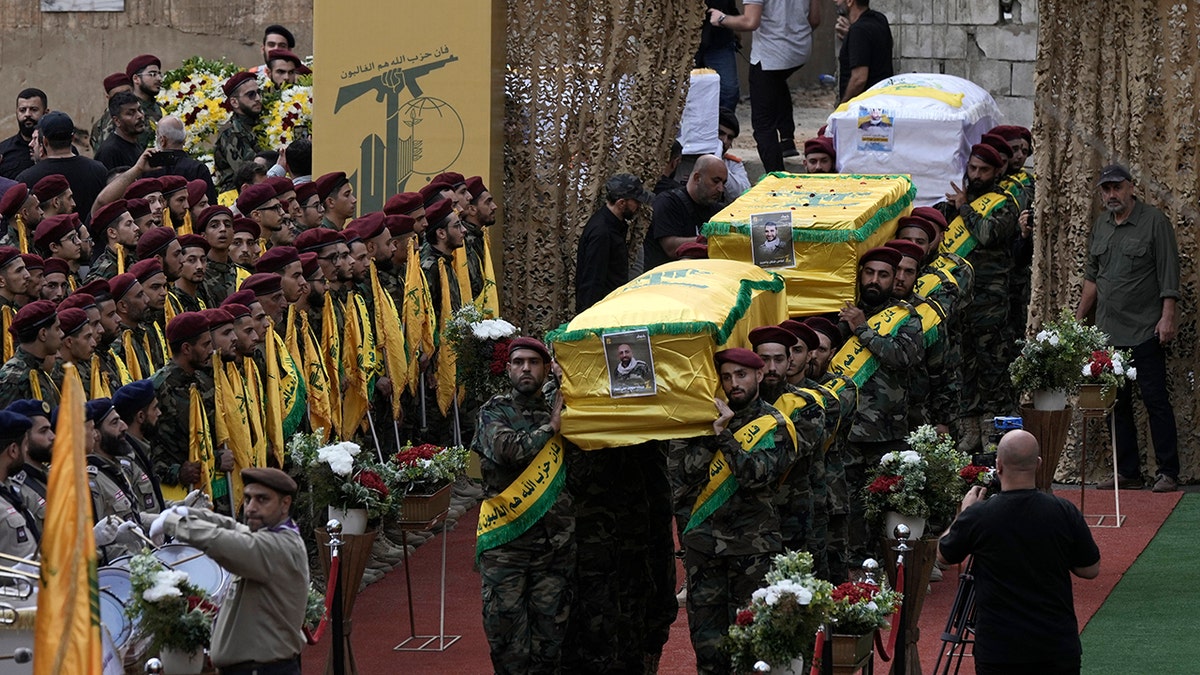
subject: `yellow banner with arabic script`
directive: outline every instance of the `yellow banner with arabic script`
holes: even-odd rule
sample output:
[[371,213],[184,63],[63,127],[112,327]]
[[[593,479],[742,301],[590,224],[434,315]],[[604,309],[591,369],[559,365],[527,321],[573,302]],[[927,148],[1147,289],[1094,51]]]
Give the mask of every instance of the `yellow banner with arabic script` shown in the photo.
[[477,529],[476,555],[514,540],[526,531],[543,516],[554,504],[565,483],[564,460],[565,444],[561,434],[555,434],[544,446],[513,483],[497,495],[484,501],[481,505]]
[[[693,506],[690,518],[684,530],[684,534],[692,530],[728,501],[737,488],[737,481],[730,468],[723,451],[718,449],[710,463],[708,480]],[[753,420],[732,433],[742,450],[749,453],[767,447],[772,447],[774,442],[774,433],[778,425],[774,415],[767,414]],[[795,431],[789,419],[784,416],[793,444],[795,449]]]

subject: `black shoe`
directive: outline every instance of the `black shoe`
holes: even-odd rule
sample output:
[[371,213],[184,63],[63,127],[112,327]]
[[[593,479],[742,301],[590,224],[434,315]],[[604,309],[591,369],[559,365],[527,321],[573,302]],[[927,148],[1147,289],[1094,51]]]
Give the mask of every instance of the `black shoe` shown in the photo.
[[1123,476],[1119,476],[1116,482],[1111,478],[1097,484],[1096,490],[1112,490],[1116,487],[1122,490],[1139,490],[1143,488],[1144,484],[1140,478],[1128,478]]
[[794,145],[790,146],[784,146],[782,150],[782,157],[787,158],[798,157],[799,153],[796,147]]

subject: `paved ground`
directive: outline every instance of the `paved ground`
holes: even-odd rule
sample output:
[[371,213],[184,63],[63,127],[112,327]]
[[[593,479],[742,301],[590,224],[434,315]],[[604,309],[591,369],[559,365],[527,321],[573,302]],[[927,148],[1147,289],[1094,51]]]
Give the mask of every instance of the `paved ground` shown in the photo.
[[[832,87],[793,89],[793,114],[796,125],[796,146],[802,150],[803,141],[816,135],[817,130],[826,123],[827,117],[835,107],[836,94]],[[737,113],[742,131],[730,151],[741,158],[745,164],[752,183],[757,181],[763,172],[754,143],[749,100],[745,98],[738,106]],[[785,158],[785,164],[789,171],[803,172],[803,157]]]

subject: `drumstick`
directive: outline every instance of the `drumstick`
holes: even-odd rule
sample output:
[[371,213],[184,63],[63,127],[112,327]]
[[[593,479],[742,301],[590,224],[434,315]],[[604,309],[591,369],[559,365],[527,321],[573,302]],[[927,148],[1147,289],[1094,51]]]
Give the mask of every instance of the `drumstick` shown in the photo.
[[183,564],[202,557],[207,555],[203,552],[198,552],[198,553],[179,559],[168,564],[168,567],[172,567]]
[[22,558],[0,552],[0,558],[1,558],[20,563],[35,566],[40,566],[40,561]]
[[156,549],[160,547],[151,539],[141,532],[140,527],[136,527],[129,530],[135,534],[152,548]]
[[0,573],[8,574],[23,577],[30,580],[39,581],[39,576],[20,570],[6,566],[0,564]]

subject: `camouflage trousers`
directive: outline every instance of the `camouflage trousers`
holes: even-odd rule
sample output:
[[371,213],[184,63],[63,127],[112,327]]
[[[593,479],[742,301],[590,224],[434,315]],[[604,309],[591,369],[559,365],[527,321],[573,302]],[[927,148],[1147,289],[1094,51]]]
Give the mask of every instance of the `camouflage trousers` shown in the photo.
[[1012,337],[1009,321],[1009,299],[1006,293],[976,286],[976,295],[963,318],[961,338],[962,372],[962,416],[1007,414],[1014,409],[1015,398],[1008,369],[1011,352],[1007,344]]
[[815,574],[821,578],[828,579],[828,565],[826,549],[828,537],[829,521],[827,475],[824,458],[817,449],[818,456],[814,458],[813,477],[810,483],[812,498],[812,511],[808,538],[805,544],[805,548],[813,557]]
[[543,552],[505,551],[504,545],[484,552],[479,561],[482,584],[483,625],[489,644],[492,663],[496,673],[519,675],[534,673],[554,674],[561,671],[562,648],[566,631],[572,594],[571,573],[575,556],[574,546],[561,550],[549,549]]
[[[829,576],[823,577],[832,580],[841,580],[845,578],[848,556],[848,544],[847,515],[849,511],[849,492],[847,486],[843,454],[840,440],[831,445],[825,456],[825,508],[827,516],[827,531],[824,537],[824,563]],[[814,563],[820,565],[820,561],[814,552]]]
[[845,473],[849,496],[849,510],[847,523],[848,545],[848,557],[847,564],[852,567],[856,567],[867,558],[881,559],[879,550],[880,538],[878,531],[866,517],[863,493],[867,483],[868,470],[878,465],[881,458],[886,452],[908,450],[908,444],[902,440],[890,441],[849,443],[849,458],[845,465]]
[[698,675],[726,674],[731,672],[730,659],[722,644],[739,608],[748,604],[753,592],[764,584],[764,576],[770,568],[772,553],[764,553],[745,556],[713,556],[687,548],[684,561],[687,572],[687,609],[691,640],[696,655]]

